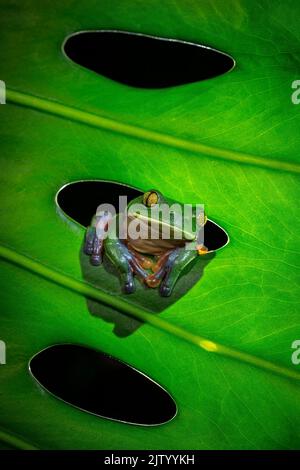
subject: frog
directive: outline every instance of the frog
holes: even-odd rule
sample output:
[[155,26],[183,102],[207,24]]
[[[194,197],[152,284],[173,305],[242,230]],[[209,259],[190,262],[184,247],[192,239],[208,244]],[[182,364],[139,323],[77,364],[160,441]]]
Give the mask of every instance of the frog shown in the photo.
[[[108,210],[94,215],[86,232],[84,244],[84,252],[90,259],[90,263],[97,268],[103,261],[103,254],[116,267],[121,281],[122,291],[126,294],[131,294],[136,290],[135,275],[146,288],[159,288],[159,292],[162,297],[169,297],[174,290],[176,284],[182,273],[188,271],[197,257],[207,254],[208,250],[202,242],[204,238],[204,226],[208,218],[203,212],[199,215],[194,207],[188,215],[189,220],[184,216],[183,204],[174,202],[155,189],[150,189],[128,203],[126,213],[113,215]],[[194,229],[185,230],[188,220]],[[161,215],[163,209],[169,213],[167,218]],[[133,232],[131,224],[140,229]]]

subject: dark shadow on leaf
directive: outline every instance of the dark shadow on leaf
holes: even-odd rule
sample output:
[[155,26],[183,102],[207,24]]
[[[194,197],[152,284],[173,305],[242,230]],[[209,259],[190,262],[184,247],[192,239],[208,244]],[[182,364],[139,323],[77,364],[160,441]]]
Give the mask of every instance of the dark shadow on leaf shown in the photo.
[[[83,252],[83,246],[82,244],[80,255],[80,260],[83,277],[85,281],[113,295],[118,295],[124,298],[124,300],[156,314],[164,310],[182,297],[196,282],[200,281],[204,273],[206,267],[215,256],[214,252],[210,253],[205,256],[198,257],[191,268],[187,272],[183,272],[175,287],[174,291],[170,297],[161,297],[158,289],[150,289],[141,284],[135,277],[136,290],[133,294],[127,295],[122,293],[117,270],[104,255],[103,265],[96,267],[91,265],[88,257]],[[89,300],[87,302],[90,313],[101,318],[105,321],[114,324],[113,332],[120,337],[125,337],[130,335],[140,327],[142,322],[109,308],[95,301]]]

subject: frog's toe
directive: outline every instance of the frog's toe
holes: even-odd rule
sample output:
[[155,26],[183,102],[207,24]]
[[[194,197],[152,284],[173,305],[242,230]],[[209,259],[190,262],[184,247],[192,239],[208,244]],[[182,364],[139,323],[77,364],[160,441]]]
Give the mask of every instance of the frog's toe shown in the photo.
[[90,263],[94,266],[99,266],[102,262],[102,254],[92,254],[90,258]]
[[157,277],[155,273],[150,275],[145,279],[145,283],[148,287],[152,288],[155,288],[160,284],[161,280],[158,276]]
[[93,243],[86,241],[84,247],[84,253],[87,255],[92,255],[93,251]]
[[129,294],[133,293],[135,290],[135,285],[133,277],[131,273],[129,274],[127,274],[125,278],[123,280],[123,287],[124,293]]
[[172,291],[172,287],[166,284],[162,283],[160,286],[159,292],[160,290],[160,295],[164,297],[169,297],[171,295]]

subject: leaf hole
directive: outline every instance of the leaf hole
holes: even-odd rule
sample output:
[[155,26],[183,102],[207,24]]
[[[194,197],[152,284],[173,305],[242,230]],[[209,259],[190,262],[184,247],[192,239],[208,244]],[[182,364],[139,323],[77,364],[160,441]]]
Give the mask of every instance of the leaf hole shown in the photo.
[[234,59],[227,54],[207,46],[180,40],[153,36],[124,31],[105,30],[97,31],[84,31],[73,34],[67,37],[63,45],[63,50],[67,57],[75,63],[110,79],[132,87],[154,89],[172,87],[200,81],[219,76],[231,70],[235,64]]
[[102,352],[81,345],[69,344],[61,344],[51,346],[37,353],[29,362],[29,369],[32,375],[41,386],[57,398],[81,410],[100,417],[127,423],[147,426],[160,425],[172,420],[177,412],[176,404],[168,392],[157,383],[138,370],[119,360]]

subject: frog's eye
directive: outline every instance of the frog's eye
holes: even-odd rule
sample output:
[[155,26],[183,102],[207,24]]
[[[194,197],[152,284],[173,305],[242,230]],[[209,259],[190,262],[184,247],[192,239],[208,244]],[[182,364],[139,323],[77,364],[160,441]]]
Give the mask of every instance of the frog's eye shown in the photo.
[[207,216],[203,213],[205,212],[202,212],[198,215],[197,222],[200,227],[204,226],[207,221]]
[[159,198],[157,192],[155,191],[147,191],[143,196],[143,204],[148,207],[150,207],[158,203]]

